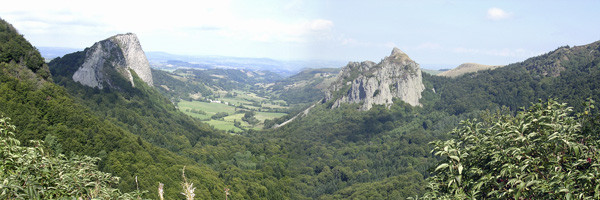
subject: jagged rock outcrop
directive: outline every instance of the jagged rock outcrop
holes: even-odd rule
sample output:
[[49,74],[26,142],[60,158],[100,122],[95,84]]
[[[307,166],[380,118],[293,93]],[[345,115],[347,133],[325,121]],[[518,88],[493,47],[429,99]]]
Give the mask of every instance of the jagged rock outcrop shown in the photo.
[[357,62],[351,62],[341,70],[336,81],[332,85],[326,95],[325,102],[330,101],[334,101],[331,108],[337,108],[343,103],[362,103],[360,110],[369,110],[373,104],[382,104],[389,107],[393,102],[392,98],[397,98],[413,106],[420,106],[421,93],[425,88],[422,82],[422,77],[421,70],[418,64],[412,60],[403,52],[395,47],[390,55],[377,64],[371,61]]
[[131,71],[135,72],[144,82],[151,86],[153,85],[152,73],[148,61],[136,35],[131,33],[117,35],[96,43],[91,47],[86,49],[84,53],[85,57],[83,63],[72,76],[73,80],[87,86],[94,87],[103,88],[103,83],[107,83],[111,87],[113,83],[107,73],[106,67],[112,67],[131,83],[135,87]]

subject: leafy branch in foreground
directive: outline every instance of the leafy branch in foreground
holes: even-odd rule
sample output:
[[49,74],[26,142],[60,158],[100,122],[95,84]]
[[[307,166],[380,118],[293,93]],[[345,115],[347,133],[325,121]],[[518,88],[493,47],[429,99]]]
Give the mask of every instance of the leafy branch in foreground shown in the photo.
[[61,154],[54,157],[44,153],[43,141],[30,141],[34,147],[22,147],[20,141],[14,138],[14,133],[15,127],[8,122],[9,118],[2,117],[0,120],[0,181],[0,199],[55,199],[69,197],[74,197],[84,199],[135,199],[140,196],[143,192],[136,191],[131,193],[122,193],[113,187],[117,185],[119,178],[114,177],[110,174],[98,171],[97,163],[100,159],[87,156],[74,156],[68,158]]
[[599,137],[597,127],[599,120],[594,111],[593,100],[588,100],[584,113],[573,115],[571,108],[552,100],[548,102],[533,104],[527,111],[519,112],[516,116],[498,115],[491,119],[485,119],[481,122],[470,120],[462,122],[462,126],[452,132],[458,138],[445,141],[435,141],[433,153],[446,159],[435,168],[433,175],[428,179],[430,191],[423,197],[430,199],[587,199],[600,199],[600,170]]
[[[60,199],[64,198],[89,199],[140,199],[148,191],[140,191],[136,184],[137,190],[129,193],[123,193],[115,188],[119,181],[119,177],[115,177],[110,174],[99,171],[96,164],[100,159],[96,157],[82,156],[74,156],[68,158],[62,154],[52,156],[44,151],[43,141],[30,141],[34,147],[21,146],[21,142],[15,138],[15,132],[16,127],[7,122],[11,119],[0,116],[0,199]],[[195,195],[193,184],[186,179],[184,166],[182,173],[183,180],[182,184],[183,190],[182,194],[189,200],[193,200]],[[163,184],[159,183],[158,191],[160,199],[164,199],[163,194]]]

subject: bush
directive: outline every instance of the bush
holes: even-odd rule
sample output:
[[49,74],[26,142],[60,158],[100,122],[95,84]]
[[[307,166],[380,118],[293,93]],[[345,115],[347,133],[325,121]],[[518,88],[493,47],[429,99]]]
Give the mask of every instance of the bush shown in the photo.
[[51,156],[44,152],[44,146],[42,141],[29,141],[34,147],[27,147],[21,146],[21,142],[14,138],[14,134],[15,126],[10,125],[7,118],[0,118],[0,170],[0,180],[4,180],[0,187],[0,199],[54,199],[68,197],[72,197],[88,199],[90,198],[109,199],[133,199],[141,196],[142,193],[138,191],[131,193],[122,193],[117,189],[111,187],[117,185],[119,178],[114,177],[110,174],[98,171],[97,164],[99,158],[84,156],[73,156],[69,158],[61,154],[55,156]]
[[428,178],[430,191],[425,196],[434,199],[593,199],[600,199],[600,169],[599,138],[597,130],[584,127],[596,127],[598,120],[592,112],[594,108],[592,99],[588,103],[584,113],[573,115],[571,108],[551,100],[546,103],[538,103],[531,106],[527,111],[519,112],[517,116],[501,115],[485,118],[483,122],[472,120],[462,122],[462,127],[452,132],[458,138],[445,141],[433,142],[435,155],[447,158],[435,169],[433,177]]
[[228,116],[229,114],[225,112],[219,112],[214,115],[210,118],[216,120],[221,119]]

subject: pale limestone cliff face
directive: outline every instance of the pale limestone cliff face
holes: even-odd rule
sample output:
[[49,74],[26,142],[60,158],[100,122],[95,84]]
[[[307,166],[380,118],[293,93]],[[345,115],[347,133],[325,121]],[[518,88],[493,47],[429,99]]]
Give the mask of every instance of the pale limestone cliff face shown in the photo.
[[336,81],[332,84],[331,88],[327,94],[325,101],[334,100],[332,108],[337,108],[343,103],[362,103],[360,110],[369,110],[373,104],[385,105],[389,107],[393,104],[392,99],[395,97],[413,106],[420,106],[421,92],[425,89],[422,80],[422,76],[420,68],[418,64],[412,60],[404,53],[395,47],[390,56],[383,59],[380,63],[376,64],[370,61],[360,62],[352,62],[342,69]]
[[104,70],[105,67],[113,67],[122,75],[134,86],[133,77],[130,70],[132,70],[145,82],[152,87],[153,83],[152,76],[148,61],[135,34],[129,33],[127,34],[120,34],[96,43],[91,47],[86,50],[84,62],[80,68],[73,74],[73,80],[87,86],[94,87],[103,88],[103,83],[105,82],[111,85],[110,77],[107,77]]
[[124,57],[128,68],[133,70],[140,78],[150,86],[153,86],[153,80],[149,63],[144,52],[136,35],[132,33],[123,34],[112,37],[112,40],[118,43],[121,48]]

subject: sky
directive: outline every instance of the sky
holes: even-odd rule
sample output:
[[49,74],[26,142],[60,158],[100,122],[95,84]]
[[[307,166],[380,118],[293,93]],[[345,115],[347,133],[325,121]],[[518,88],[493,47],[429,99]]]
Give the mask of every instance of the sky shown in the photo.
[[390,53],[393,47],[398,47],[423,67],[432,69],[451,68],[463,63],[471,62],[493,65],[506,65],[548,52],[565,45],[584,45],[600,40],[600,1],[506,0],[457,1],[449,0],[415,1],[401,0],[386,1],[342,0],[210,0],[127,1],[123,0],[84,1],[63,0],[42,1],[20,0],[5,2],[0,8],[0,17],[12,24],[36,47],[61,47],[82,49],[116,34],[131,32],[137,35],[144,50],[186,55],[210,55],[267,58],[291,60],[379,61]]

